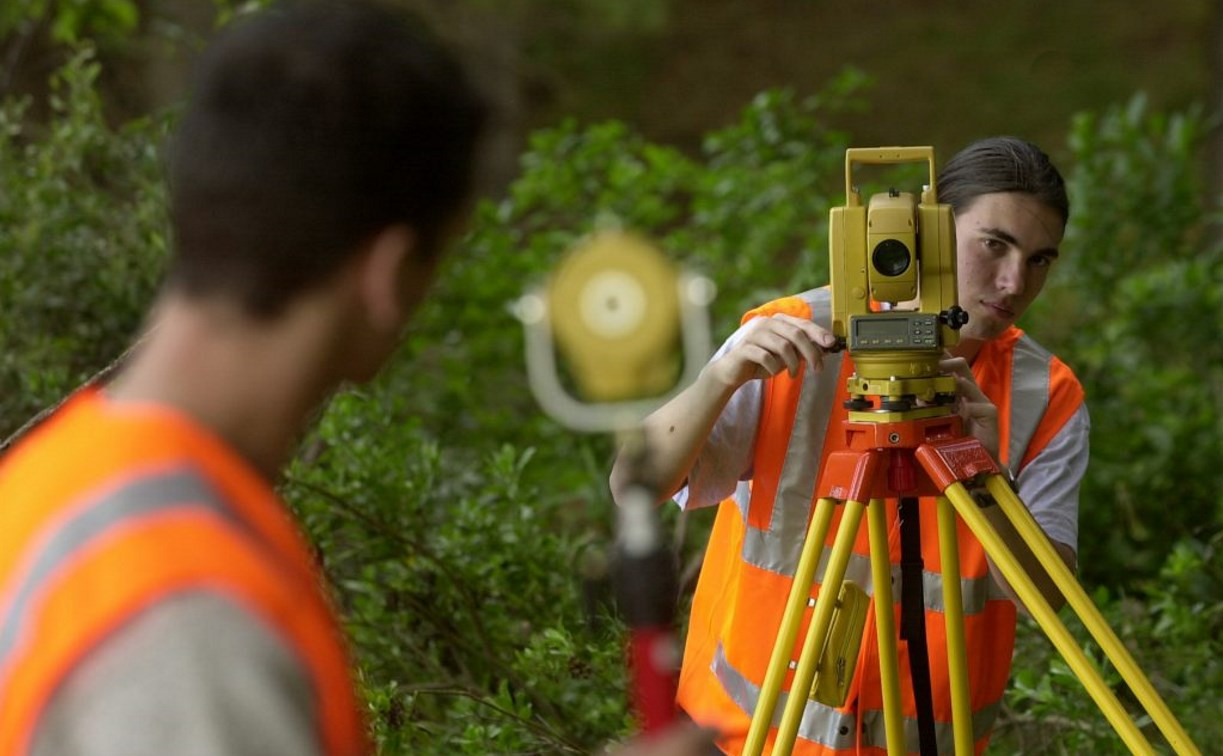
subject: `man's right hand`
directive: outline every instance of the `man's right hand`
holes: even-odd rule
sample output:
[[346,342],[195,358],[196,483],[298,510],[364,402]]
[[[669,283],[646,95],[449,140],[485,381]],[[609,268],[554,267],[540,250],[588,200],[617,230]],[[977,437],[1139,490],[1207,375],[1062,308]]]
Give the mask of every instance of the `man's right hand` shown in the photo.
[[831,332],[807,320],[784,314],[750,320],[736,341],[719,357],[704,367],[697,379],[676,397],[647,417],[643,423],[647,444],[650,448],[648,473],[630,472],[623,459],[617,458],[609,481],[614,500],[621,502],[630,484],[643,478],[650,483],[660,501],[674,494],[685,481],[716,420],[735,391],[750,380],[778,375],[784,369],[795,375],[804,362],[812,371],[821,369],[824,354],[838,342]]
[[821,369],[824,354],[836,344],[836,337],[829,331],[807,320],[784,314],[776,314],[768,317],[759,317],[749,322],[740,340],[720,358],[706,368],[717,381],[733,390],[750,380],[771,377],[786,369],[792,377],[796,374],[804,361],[810,370]]

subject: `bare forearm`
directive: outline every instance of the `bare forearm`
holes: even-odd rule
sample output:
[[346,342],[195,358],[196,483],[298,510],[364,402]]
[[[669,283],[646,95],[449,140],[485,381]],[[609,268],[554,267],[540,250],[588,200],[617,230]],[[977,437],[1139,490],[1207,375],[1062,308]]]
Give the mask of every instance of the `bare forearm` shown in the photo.
[[628,453],[623,448],[613,468],[610,480],[613,497],[619,502],[630,483],[643,481],[656,491],[660,501],[675,493],[687,478],[719,416],[736,390],[750,380],[767,378],[785,370],[796,376],[802,365],[814,371],[822,364],[823,351],[837,341],[831,333],[807,320],[781,313],[753,320],[738,332],[739,338],[728,341],[724,352],[707,365],[694,383],[644,421],[644,444],[630,444]]
[[[1011,523],[999,506],[990,506],[982,511],[1033,582],[1036,588],[1055,611],[1059,610],[1065,603],[1065,598],[1034,553]],[[1008,595],[1022,608],[1026,609],[1013,588],[1002,576],[991,558],[990,569],[995,579]],[[1071,547],[1056,541],[1051,541],[1056,551],[1066,565],[1073,571],[1075,567],[1075,556]]]
[[[713,426],[736,387],[718,376],[710,365],[703,370],[697,380],[672,400],[647,417],[642,423],[646,453],[637,461],[630,450],[623,447],[617,457],[611,473],[610,482],[613,498],[619,501],[623,492],[628,485],[643,478],[651,483],[660,502],[672,495],[682,486]],[[644,469],[633,470],[635,464]]]
[[[957,409],[969,434],[978,440],[997,463],[999,442],[999,425],[997,408],[977,384],[968,362],[963,358],[949,356],[941,362],[942,369],[956,376],[958,394]],[[984,508],[983,513],[1039,591],[1056,612],[1066,601],[1044,567],[998,505]],[[1013,588],[1003,577],[991,558],[988,566],[994,579],[1017,605],[1026,610]],[[1055,550],[1066,565],[1073,571],[1075,564],[1074,550],[1062,543],[1051,540]]]

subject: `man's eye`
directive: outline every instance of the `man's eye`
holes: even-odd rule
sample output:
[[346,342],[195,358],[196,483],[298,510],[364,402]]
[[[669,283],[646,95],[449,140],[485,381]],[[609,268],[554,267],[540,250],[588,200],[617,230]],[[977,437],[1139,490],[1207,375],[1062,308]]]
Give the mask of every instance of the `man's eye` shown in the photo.
[[982,240],[982,245],[988,250],[992,252],[1000,252],[1005,250],[1006,244],[1000,240],[995,238],[986,238]]
[[1042,268],[1051,266],[1053,259],[1052,257],[1045,255],[1036,255],[1030,259],[1030,262],[1033,266]]

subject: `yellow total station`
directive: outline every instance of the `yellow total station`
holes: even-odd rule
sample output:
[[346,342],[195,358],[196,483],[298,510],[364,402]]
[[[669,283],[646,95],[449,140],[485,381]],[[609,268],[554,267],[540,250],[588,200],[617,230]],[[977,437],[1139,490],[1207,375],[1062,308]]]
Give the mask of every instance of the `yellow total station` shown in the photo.
[[[937,202],[933,147],[850,148],[846,154],[846,205],[830,210],[830,267],[833,333],[845,342],[856,367],[848,386],[853,411],[908,412],[917,398],[932,404],[949,404],[954,398],[955,378],[940,374],[939,361],[945,348],[958,343],[958,328],[967,321],[967,314],[957,305],[955,232],[951,206]],[[918,194],[893,190],[871,196],[865,206],[853,176],[854,166],[924,162],[928,165],[929,181]],[[880,406],[873,405],[866,397],[880,397]]]
[[[1155,754],[1143,733],[1038,588],[969,489],[985,487],[1007,521],[1031,551],[1176,753],[1196,756],[1200,753],[1059,555],[979,439],[964,434],[959,418],[952,417],[955,379],[938,374],[943,349],[956,343],[966,316],[956,303],[954,229],[950,207],[937,203],[931,147],[851,149],[846,154],[847,204],[831,210],[832,329],[849,350],[856,371],[848,380],[847,418],[839,423],[838,447],[822,458],[815,503],[743,749],[745,756],[762,755],[776,722],[771,754],[791,754],[807,711],[808,696],[832,707],[840,706],[857,661],[846,651],[860,645],[838,626],[862,627],[865,613],[855,608],[873,602],[884,732],[888,756],[904,756],[917,744],[923,753],[946,753],[953,744],[939,742],[932,713],[918,715],[916,733],[907,733],[901,692],[885,499],[923,496],[936,490],[944,627],[954,753],[969,756],[976,750],[959,570],[959,521],[970,530],[1133,753]],[[928,163],[930,179],[918,197],[894,190],[872,197],[865,207],[852,179],[853,165],[919,162]],[[873,601],[856,600],[845,579],[863,515],[868,518]],[[826,550],[835,508],[843,506],[830,552]],[[906,458],[912,474],[892,478],[893,464]],[[808,626],[797,662],[793,658],[802,624]],[[788,691],[780,721],[774,717],[784,687]],[[821,588],[811,599],[818,569]]]

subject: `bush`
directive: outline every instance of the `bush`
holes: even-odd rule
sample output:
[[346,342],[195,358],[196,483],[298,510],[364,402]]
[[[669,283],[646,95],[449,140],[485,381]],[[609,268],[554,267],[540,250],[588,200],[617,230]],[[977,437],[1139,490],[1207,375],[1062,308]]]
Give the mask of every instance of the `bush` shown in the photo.
[[1208,540],[1223,528],[1223,467],[1223,344],[1206,334],[1223,322],[1223,246],[1206,236],[1206,204],[1196,156],[1207,128],[1197,110],[1172,115],[1148,112],[1142,96],[1101,116],[1081,115],[1076,120],[1069,140],[1076,159],[1070,181],[1072,216],[1066,239],[1066,268],[1033,313],[1037,337],[1065,358],[1083,381],[1092,415],[1092,461],[1082,492],[1080,569],[1086,582],[1119,586],[1139,575],[1155,574],[1180,539]]
[[[1223,539],[1223,533],[1206,542],[1191,540],[1179,541],[1156,577],[1144,580],[1126,592],[1115,593],[1100,587],[1092,595],[1112,629],[1118,634],[1188,735],[1204,753],[1215,753],[1223,744],[1223,724],[1218,721],[1217,693],[1223,686],[1223,665],[1220,661],[1223,633],[1223,569],[1219,554]],[[1020,622],[1014,671],[992,750],[1001,753],[1105,754],[1129,752],[1073,673],[1030,620]],[[1139,709],[1132,693],[1078,620],[1066,623],[1120,701],[1136,715]],[[1145,737],[1158,748],[1164,741],[1158,729],[1148,717],[1135,717]]]
[[[575,239],[606,221],[638,228],[719,283],[714,333],[728,334],[745,308],[778,294],[826,282],[826,213],[840,198],[845,136],[827,125],[866,82],[849,70],[814,99],[772,90],[754,99],[739,122],[710,134],[695,157],[648,142],[619,122],[583,127],[570,122],[534,134],[519,178],[502,201],[480,204],[470,233],[449,261],[393,364],[374,384],[336,396],[290,466],[283,489],[316,544],[355,643],[364,690],[382,752],[584,752],[631,729],[621,652],[622,634],[599,570],[614,513],[606,487],[610,440],[576,436],[540,414],[525,384],[521,329],[507,305],[544,275]],[[1153,115],[1137,100],[1128,107],[1078,119],[1072,132],[1074,217],[1062,270],[1030,320],[1034,334],[1066,359],[1083,379],[1094,415],[1093,463],[1084,485],[1080,563],[1107,617],[1203,748],[1223,743],[1212,706],[1221,683],[1219,657],[1220,405],[1223,357],[1211,328],[1222,320],[1220,250],[1205,243],[1193,159],[1204,127],[1199,114]],[[42,129],[25,124],[21,102],[0,103],[0,330],[0,430],[9,431],[119,354],[153,295],[167,244],[157,154],[168,117],[111,127],[103,119],[94,87],[97,66],[81,52],[56,77],[54,115]],[[1026,625],[996,750],[1014,752],[1061,747],[1068,752],[1102,752],[1118,746],[1105,723],[1043,640]],[[687,554],[699,554],[706,516],[688,537]]]
[[3,307],[0,334],[0,440],[37,411],[52,404],[119,355],[137,329],[144,310],[153,297],[167,247],[163,189],[157,150],[165,132],[165,119],[144,119],[114,129],[105,122],[95,86],[98,68],[88,49],[78,54],[52,78],[52,118],[42,129],[25,123],[26,100],[0,102],[0,301]]
[[565,525],[576,503],[523,482],[523,472],[534,454],[506,444],[454,449],[442,446],[418,421],[411,395],[393,390],[345,393],[332,403],[307,448],[291,468],[285,488],[315,541],[338,595],[361,665],[362,679],[383,752],[538,753],[581,752],[627,727],[626,711],[614,692],[622,688],[623,667],[612,625],[585,621],[574,569],[587,543]]
[[[622,655],[623,627],[607,607],[606,584],[597,573],[581,578],[607,547],[613,514],[606,479],[611,450],[608,438],[578,437],[540,414],[525,382],[521,326],[508,314],[508,305],[548,271],[575,239],[609,219],[643,230],[726,285],[715,317],[724,333],[766,285],[816,284],[827,275],[823,243],[829,198],[820,185],[843,164],[844,137],[821,126],[818,117],[828,102],[769,91],[748,107],[741,122],[710,136],[699,161],[646,141],[618,122],[581,128],[571,121],[533,135],[521,174],[503,201],[481,204],[469,235],[447,262],[431,298],[415,319],[399,359],[375,384],[334,400],[291,471],[285,491],[317,543],[346,610],[383,751],[487,752],[544,753],[588,750],[630,730]],[[861,79],[850,72],[833,87],[835,99],[849,98]],[[780,251],[796,269],[788,281],[770,281]]]
[[[1217,718],[1217,692],[1223,683],[1218,661],[1223,580],[1217,556],[1223,537],[1223,468],[1223,354],[1218,339],[1204,335],[1223,320],[1223,247],[1204,233],[1209,217],[1196,165],[1207,124],[1196,109],[1177,114],[1150,113],[1139,95],[1126,106],[1076,118],[1069,141],[1076,161],[1070,179],[1072,218],[1064,245],[1066,268],[1032,313],[1036,335],[1072,364],[1084,385],[1092,415],[1092,459],[1081,493],[1079,571],[1108,620],[1199,747],[1208,753],[1223,747],[1223,726]],[[998,733],[1002,752],[1123,753],[1121,743],[1061,659],[1030,622],[1021,624],[1014,675],[1007,700],[1009,715]],[[1133,698],[1079,622],[1070,628],[1098,662],[1108,682],[1135,712]],[[1157,745],[1162,739],[1147,719],[1143,731]]]

